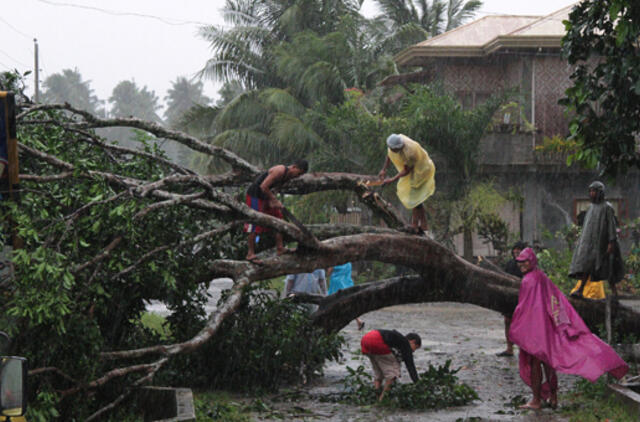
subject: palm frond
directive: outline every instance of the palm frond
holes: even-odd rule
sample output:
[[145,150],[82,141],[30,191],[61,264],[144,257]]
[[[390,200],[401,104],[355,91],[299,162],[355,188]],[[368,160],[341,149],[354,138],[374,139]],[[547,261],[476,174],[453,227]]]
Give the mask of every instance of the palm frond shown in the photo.
[[201,37],[208,41],[214,54],[212,58],[208,60],[204,68],[200,70],[199,76],[225,82],[239,78],[247,86],[258,86],[267,79],[269,62],[265,56],[263,44],[270,35],[269,31],[264,28],[252,26],[247,27],[236,27],[227,31],[214,27],[201,28],[199,33]]
[[400,25],[411,21],[418,18],[412,14],[411,9],[406,2],[411,3],[411,0],[375,0],[376,3],[384,16],[395,24]]
[[209,136],[215,133],[215,119],[220,111],[220,107],[202,105],[196,104],[183,113],[174,125],[175,129],[181,130],[196,136]]
[[438,35],[443,32],[443,24],[445,20],[445,14],[446,6],[444,2],[440,0],[434,0],[432,4],[430,17],[429,18],[429,24],[428,29],[432,36]]
[[273,114],[258,100],[259,91],[250,91],[241,94],[236,97],[219,112],[216,118],[216,125],[222,131],[237,129],[256,128],[264,128],[268,126]]
[[428,39],[431,35],[422,25],[414,23],[408,23],[397,28],[393,34],[385,40],[384,45],[385,50],[394,54],[410,46]]
[[331,63],[320,61],[310,66],[301,76],[301,85],[305,97],[309,100],[317,100],[325,98],[332,103],[336,103],[341,102],[344,97],[344,91],[347,87],[344,82],[337,67]]
[[[252,163],[261,167],[267,167],[277,163],[277,156],[280,155],[274,148],[273,144],[265,133],[254,129],[235,129],[222,132],[215,137],[212,142],[216,145],[232,151]],[[217,161],[211,160],[210,165],[218,165]]]
[[274,118],[270,133],[270,139],[273,143],[282,153],[286,153],[288,158],[300,157],[298,158],[308,157],[322,142],[318,135],[308,126],[301,120],[289,114],[282,113],[278,113]]
[[258,96],[260,102],[264,104],[266,108],[278,113],[284,113],[299,117],[303,115],[305,111],[304,106],[293,96],[286,90],[275,88],[269,88],[260,92]]
[[464,0],[449,0],[447,10],[447,24],[445,29],[448,31],[461,25],[468,19],[474,16],[477,11],[481,8],[483,4],[481,0],[470,0],[465,2]]
[[225,6],[222,10],[223,19],[228,23],[232,25],[254,25],[258,22],[258,18],[256,16],[256,2],[252,0],[227,0]]

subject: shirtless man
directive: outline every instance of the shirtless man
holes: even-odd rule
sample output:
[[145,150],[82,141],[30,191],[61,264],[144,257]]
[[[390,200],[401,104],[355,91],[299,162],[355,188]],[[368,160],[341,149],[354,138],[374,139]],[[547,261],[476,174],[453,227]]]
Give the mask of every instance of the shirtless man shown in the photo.
[[[277,165],[272,167],[267,171],[259,175],[249,187],[246,193],[246,204],[254,210],[282,219],[283,218],[282,211],[283,206],[272,191],[272,189],[279,187],[288,181],[298,177],[302,175],[308,171],[308,162],[305,160],[299,160],[288,166],[282,165]],[[248,260],[255,260],[256,256],[255,251],[256,236],[260,233],[268,232],[269,228],[251,224],[245,224],[244,231],[248,233],[248,252],[246,258]],[[283,244],[283,238],[281,233],[276,233],[275,236],[277,252],[279,255],[287,251]]]

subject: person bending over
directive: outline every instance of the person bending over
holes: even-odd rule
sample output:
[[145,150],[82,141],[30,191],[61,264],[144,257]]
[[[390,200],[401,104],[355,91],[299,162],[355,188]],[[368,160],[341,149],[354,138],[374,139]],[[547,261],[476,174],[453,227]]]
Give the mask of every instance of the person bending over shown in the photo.
[[412,380],[414,383],[418,381],[418,375],[414,363],[413,356],[413,352],[421,347],[421,339],[419,335],[415,333],[410,333],[404,336],[395,330],[385,330],[381,329],[368,331],[361,339],[361,349],[363,354],[368,357],[372,364],[374,375],[374,387],[378,392],[382,388],[378,400],[381,401],[384,397],[385,393],[389,391],[396,379],[400,377],[401,368],[399,359],[403,360]]

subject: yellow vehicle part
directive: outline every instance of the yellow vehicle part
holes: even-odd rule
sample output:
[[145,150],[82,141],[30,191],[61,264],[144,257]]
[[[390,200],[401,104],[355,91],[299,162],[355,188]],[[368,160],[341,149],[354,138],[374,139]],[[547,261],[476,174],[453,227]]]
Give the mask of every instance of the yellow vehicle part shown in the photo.
[[[11,418],[11,422],[27,422],[26,418],[23,416],[12,416]],[[0,421],[4,422],[5,421],[7,420],[5,416],[0,416]]]

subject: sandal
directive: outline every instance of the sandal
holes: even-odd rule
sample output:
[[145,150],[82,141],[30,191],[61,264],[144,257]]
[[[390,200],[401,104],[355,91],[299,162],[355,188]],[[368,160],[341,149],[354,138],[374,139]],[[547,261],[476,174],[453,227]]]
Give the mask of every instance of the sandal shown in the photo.
[[364,328],[365,324],[364,320],[363,322],[358,323],[358,330],[360,331]]
[[531,404],[533,403],[529,402],[518,407],[519,409],[526,410],[540,410],[541,406],[536,406]]
[[512,357],[514,356],[513,352],[503,351],[498,353],[497,352],[496,356],[501,357]]

